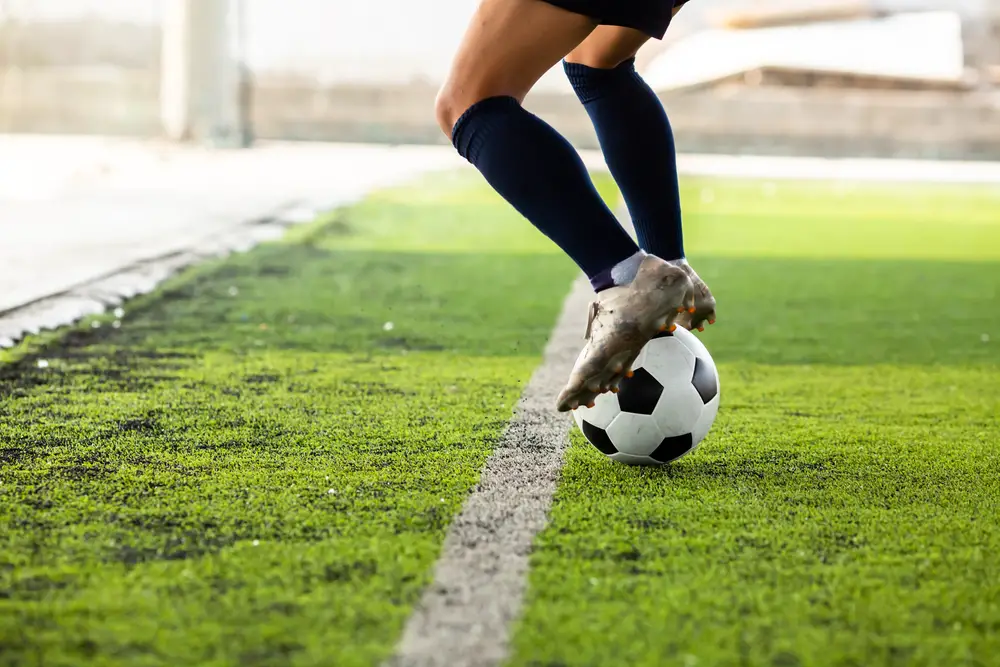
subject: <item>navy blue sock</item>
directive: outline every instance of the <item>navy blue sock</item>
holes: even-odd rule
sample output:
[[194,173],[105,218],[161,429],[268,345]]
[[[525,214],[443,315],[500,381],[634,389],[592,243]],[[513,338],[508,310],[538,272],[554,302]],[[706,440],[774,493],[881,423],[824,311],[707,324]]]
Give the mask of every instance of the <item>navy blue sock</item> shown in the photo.
[[477,168],[496,191],[568,255],[590,278],[596,290],[608,287],[611,268],[636,254],[639,249],[598,193],[581,158],[571,144],[549,125],[523,108],[514,97],[498,96],[482,100],[467,109],[454,126],[452,140],[459,153]]
[[591,119],[596,131],[604,157],[628,207],[641,246],[644,250],[665,260],[684,258],[681,211],[673,133],[665,110],[654,92],[635,70],[633,58],[612,69],[596,69],[581,64],[564,62],[564,71]]

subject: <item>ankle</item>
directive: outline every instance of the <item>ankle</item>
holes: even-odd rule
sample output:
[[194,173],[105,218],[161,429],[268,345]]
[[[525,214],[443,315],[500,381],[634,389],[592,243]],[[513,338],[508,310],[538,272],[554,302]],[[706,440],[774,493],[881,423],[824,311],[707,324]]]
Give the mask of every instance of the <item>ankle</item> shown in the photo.
[[645,251],[640,250],[635,253],[589,279],[596,293],[611,288],[630,284],[635,278],[644,259],[648,256]]

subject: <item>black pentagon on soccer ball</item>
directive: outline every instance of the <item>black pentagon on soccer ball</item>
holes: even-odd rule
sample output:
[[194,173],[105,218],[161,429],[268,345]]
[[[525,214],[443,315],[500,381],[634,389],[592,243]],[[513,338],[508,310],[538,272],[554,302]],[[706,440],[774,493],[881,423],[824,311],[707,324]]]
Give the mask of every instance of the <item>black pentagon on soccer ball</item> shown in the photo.
[[584,420],[583,419],[581,429],[588,441],[604,454],[610,456],[618,451],[605,430],[599,427],[595,426]]
[[652,414],[663,391],[663,386],[645,369],[640,368],[635,371],[633,377],[622,380],[618,397],[620,407],[623,412],[646,415]]
[[665,438],[657,448],[650,454],[650,458],[659,463],[667,463],[674,460],[687,453],[693,446],[693,435],[689,433],[682,435],[669,437]]
[[716,377],[708,365],[699,358],[696,357],[694,370],[692,380],[693,385],[705,404],[709,403],[718,393],[718,385]]

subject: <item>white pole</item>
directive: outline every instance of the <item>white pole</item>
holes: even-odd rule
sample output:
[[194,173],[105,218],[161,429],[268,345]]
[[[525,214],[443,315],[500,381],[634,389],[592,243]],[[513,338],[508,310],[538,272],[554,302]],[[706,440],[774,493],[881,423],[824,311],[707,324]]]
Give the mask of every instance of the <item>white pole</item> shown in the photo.
[[240,60],[238,52],[239,7],[237,0],[166,0],[163,28],[161,96],[161,117],[166,137],[176,141],[191,141],[229,147],[241,146],[245,135],[242,105]]
[[984,46],[987,76],[991,83],[990,88],[996,92],[1000,92],[1000,2],[993,0],[989,4],[989,10],[986,17],[988,27]]
[[192,134],[191,84],[190,47],[191,37],[190,24],[191,2],[187,0],[171,0],[165,3],[162,31],[161,91],[160,95],[161,121],[166,135],[170,140],[179,141],[190,139]]
[[[6,132],[10,130],[11,119],[15,114],[17,95],[13,88],[13,77],[18,73],[15,66],[16,40],[20,37],[17,33],[19,26],[13,8],[7,0],[0,0],[0,29],[3,33],[0,43],[0,131]],[[10,113],[5,113],[9,109]]]

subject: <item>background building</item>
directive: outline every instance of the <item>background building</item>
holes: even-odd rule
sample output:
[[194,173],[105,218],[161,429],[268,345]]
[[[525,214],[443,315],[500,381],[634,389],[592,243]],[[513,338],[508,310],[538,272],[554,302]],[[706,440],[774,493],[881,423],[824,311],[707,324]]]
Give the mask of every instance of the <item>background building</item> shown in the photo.
[[[436,12],[401,0],[373,5],[326,0],[298,0],[293,4],[261,0],[0,0],[0,132],[83,133],[205,139],[221,145],[239,145],[254,137],[311,140],[442,143],[432,116],[432,100],[476,0],[440,0]],[[682,11],[664,42],[651,44],[640,56],[641,67],[669,107],[681,149],[689,151],[987,158],[1000,158],[1000,0],[696,0]],[[545,77],[526,102],[583,147],[596,145],[589,123],[557,67]]]

